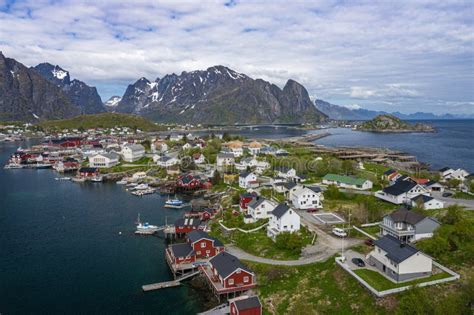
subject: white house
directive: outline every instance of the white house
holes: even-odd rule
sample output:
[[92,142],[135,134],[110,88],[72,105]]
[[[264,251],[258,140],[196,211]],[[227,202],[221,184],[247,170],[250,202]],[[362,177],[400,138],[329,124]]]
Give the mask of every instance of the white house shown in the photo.
[[445,189],[445,187],[439,183],[434,181],[430,181],[423,185],[431,192],[438,192],[443,193]]
[[312,188],[304,186],[296,186],[290,193],[290,199],[292,204],[294,208],[299,209],[315,209],[323,207],[321,199],[321,190],[317,187]]
[[252,218],[251,222],[254,222],[261,219],[265,219],[270,217],[272,211],[276,208],[277,204],[274,202],[265,198],[259,196],[255,198],[252,201],[247,204],[247,209],[248,215]]
[[414,207],[420,207],[423,209],[427,210],[440,209],[444,208],[444,204],[443,202],[432,197],[427,195],[420,195],[413,198],[412,199],[412,204],[410,204]]
[[233,165],[235,164],[235,158],[233,154],[223,153],[219,154],[218,154],[216,158],[216,165],[219,167],[221,167]]
[[358,178],[350,176],[341,175],[333,174],[326,174],[323,178],[322,183],[328,185],[335,185],[341,188],[353,189],[358,190],[367,190],[372,188],[374,184],[370,180],[362,178]]
[[151,145],[151,151],[154,153],[163,153],[168,151],[168,146],[166,142],[162,140],[155,140]]
[[459,168],[455,170],[450,168],[445,167],[445,168],[439,170],[442,182],[443,181],[447,181],[451,179],[457,179],[463,182],[469,175],[469,174],[466,170]]
[[118,164],[119,162],[120,156],[117,154],[113,152],[109,153],[98,154],[90,157],[89,158],[89,167],[105,168],[109,168],[114,166]]
[[123,160],[127,162],[133,162],[138,160],[144,156],[145,154],[145,149],[142,145],[138,144],[124,144],[122,148],[121,153]]
[[184,137],[184,135],[183,134],[179,134],[173,133],[175,134],[171,134],[170,137],[170,141],[179,141],[183,139]]
[[255,173],[251,172],[241,172],[239,176],[239,187],[243,188],[245,189],[258,187],[257,177]]
[[248,146],[248,149],[250,153],[250,154],[254,155],[258,155],[259,154],[262,147],[262,144],[256,141],[252,141]]
[[375,193],[375,196],[380,199],[390,202],[394,204],[412,204],[412,199],[420,195],[430,195],[429,191],[423,186],[411,181],[401,181],[397,181],[397,182],[391,186],[386,187],[382,190]]
[[296,171],[294,168],[281,167],[278,171],[277,176],[280,177],[287,179],[292,179],[296,177]]
[[203,154],[199,153],[194,153],[192,156],[193,160],[195,164],[201,164],[205,163],[205,158]]
[[236,164],[236,168],[239,170],[246,170],[247,168],[251,168],[256,167],[257,163],[258,165],[258,160],[254,158],[250,157],[246,157],[248,158],[244,158],[239,162],[241,163]]
[[283,232],[288,232],[292,233],[300,230],[300,217],[292,208],[288,207],[285,203],[281,203],[271,212],[270,217],[269,223],[267,227],[267,236],[275,240],[277,235]]
[[406,243],[416,241],[420,239],[432,237],[435,230],[440,227],[440,223],[434,218],[426,216],[418,212],[412,211],[405,208],[401,208],[390,213],[384,216],[382,221],[379,226],[381,235],[390,235]]
[[382,275],[396,282],[402,282],[424,277],[429,277],[432,273],[432,258],[415,248],[402,242],[396,238],[390,235],[385,235],[385,236],[375,241],[374,242],[374,249],[369,253],[368,257],[369,263],[377,268]]
[[189,143],[188,142],[186,143],[182,146],[182,150],[187,150],[192,148],[193,146]]
[[164,167],[164,168],[179,164],[180,162],[181,161],[177,158],[168,156],[162,156],[154,155],[153,157],[153,161],[159,166]]

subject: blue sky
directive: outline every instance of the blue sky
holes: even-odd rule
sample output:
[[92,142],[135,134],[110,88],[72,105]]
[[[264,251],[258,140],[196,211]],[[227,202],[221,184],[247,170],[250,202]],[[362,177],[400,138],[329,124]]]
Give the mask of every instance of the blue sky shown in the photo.
[[349,107],[406,112],[426,111],[438,113],[474,113],[474,1],[296,1],[290,4],[282,1],[65,1],[28,0],[24,1],[0,0],[0,50],[8,57],[12,57],[29,66],[45,61],[59,65],[70,71],[71,76],[96,86],[104,100],[113,95],[122,95],[127,85],[144,76],[152,80],[168,73],[203,69],[219,63],[255,78],[263,78],[282,87],[290,77],[304,85],[313,99],[318,98]]

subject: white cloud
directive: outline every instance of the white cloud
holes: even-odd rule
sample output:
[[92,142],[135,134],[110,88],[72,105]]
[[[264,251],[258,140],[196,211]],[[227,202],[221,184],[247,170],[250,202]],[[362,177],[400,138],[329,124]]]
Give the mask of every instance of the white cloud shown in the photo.
[[361,109],[362,107],[360,105],[356,104],[350,104],[346,105],[342,105],[345,107],[353,110]]
[[103,98],[123,92],[127,84],[143,76],[153,79],[168,73],[203,69],[216,64],[223,64],[254,77],[265,79],[282,86],[289,77],[299,81],[308,88],[310,95],[320,95],[336,98],[350,97],[360,99],[359,105],[363,107],[372,100],[395,102],[408,109],[405,98],[420,99],[426,96],[453,102],[468,102],[473,100],[472,83],[474,79],[473,46],[472,2],[365,2],[354,4],[330,0],[314,3],[307,1],[289,3],[281,1],[266,2],[240,1],[228,8],[223,1],[204,2],[174,1],[64,1],[26,0],[17,2],[7,7],[5,2],[0,2],[0,25],[9,27],[0,27],[0,48],[5,54],[30,66],[45,61],[57,64],[70,71],[72,76],[98,86]]

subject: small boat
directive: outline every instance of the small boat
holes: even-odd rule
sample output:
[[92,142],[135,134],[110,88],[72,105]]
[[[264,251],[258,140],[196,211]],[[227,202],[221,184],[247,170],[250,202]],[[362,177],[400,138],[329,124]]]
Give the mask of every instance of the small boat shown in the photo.
[[56,177],[55,180],[62,181],[69,181],[72,179],[69,177]]
[[41,163],[38,163],[34,164],[30,164],[29,167],[35,169],[45,169],[52,168],[52,164]]
[[15,163],[9,163],[4,166],[4,169],[19,169],[24,168],[24,165],[19,164]]
[[73,177],[72,180],[74,182],[85,182],[86,180],[86,178],[82,177]]
[[150,235],[155,233],[159,230],[158,226],[152,225],[151,226],[148,222],[142,223],[140,219],[140,214],[138,214],[137,223],[136,221],[137,226],[136,227],[137,229],[135,233],[137,234],[141,234]]
[[93,182],[101,182],[103,181],[103,177],[99,175],[100,176],[94,176],[90,178],[90,181]]
[[116,184],[121,185],[126,185],[128,182],[125,180],[119,180],[121,181],[117,181]]
[[143,183],[141,184],[140,184],[134,187],[135,190],[144,190],[149,188],[148,184]]
[[130,183],[125,186],[127,187],[135,187],[139,184],[135,183]]
[[183,201],[180,200],[175,198],[176,199],[169,199],[165,202],[165,206],[181,206],[183,205]]

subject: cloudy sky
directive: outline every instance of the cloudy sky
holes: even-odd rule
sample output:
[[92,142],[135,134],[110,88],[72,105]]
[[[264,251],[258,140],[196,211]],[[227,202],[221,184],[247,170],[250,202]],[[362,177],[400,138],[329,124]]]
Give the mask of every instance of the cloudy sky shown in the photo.
[[12,57],[29,66],[45,61],[62,66],[74,77],[96,86],[104,100],[113,95],[122,95],[127,85],[143,76],[154,79],[168,73],[204,69],[212,65],[223,64],[255,78],[262,78],[283,87],[288,77],[297,80],[307,88],[312,98],[318,98],[349,107],[406,112],[426,111],[438,113],[474,113],[474,1],[468,1],[337,1],[294,1],[290,4],[278,1],[129,1],[56,1],[32,0],[22,1],[0,0],[0,50],[8,57]]

